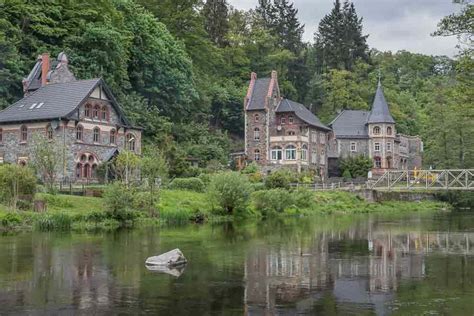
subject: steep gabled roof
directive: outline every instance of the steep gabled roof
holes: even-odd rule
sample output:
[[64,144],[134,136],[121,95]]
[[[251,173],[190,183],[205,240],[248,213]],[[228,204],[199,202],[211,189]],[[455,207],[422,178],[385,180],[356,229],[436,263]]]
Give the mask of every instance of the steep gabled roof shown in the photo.
[[384,96],[382,85],[379,81],[376,93],[374,99],[371,112],[367,121],[368,124],[375,123],[396,123],[390,113],[389,108]]
[[111,100],[112,105],[119,114],[125,126],[129,124],[110,91],[101,78],[96,79],[83,80],[74,81],[63,83],[49,84],[40,88],[22,99],[16,102],[0,112],[0,123],[9,123],[67,118],[73,118],[73,114],[77,109],[89,96],[96,87],[100,85],[103,87]]
[[248,105],[247,106],[247,110],[261,110],[265,109],[265,104],[266,98],[268,94],[269,87],[271,80],[271,78],[263,78],[259,79],[256,79],[255,82]]
[[332,130],[324,124],[322,124],[318,117],[314,114],[302,104],[286,99],[282,99],[276,110],[277,113],[294,112],[297,117],[312,126],[327,130]]
[[336,138],[368,138],[368,133],[366,125],[370,112],[366,111],[354,110],[343,110],[329,125],[333,130]]

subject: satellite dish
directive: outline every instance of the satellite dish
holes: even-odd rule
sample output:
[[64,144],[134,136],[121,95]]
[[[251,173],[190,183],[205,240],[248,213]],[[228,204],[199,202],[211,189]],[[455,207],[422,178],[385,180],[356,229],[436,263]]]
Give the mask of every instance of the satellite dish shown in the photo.
[[51,122],[51,126],[53,129],[57,129],[59,126],[59,121],[57,120],[55,120]]

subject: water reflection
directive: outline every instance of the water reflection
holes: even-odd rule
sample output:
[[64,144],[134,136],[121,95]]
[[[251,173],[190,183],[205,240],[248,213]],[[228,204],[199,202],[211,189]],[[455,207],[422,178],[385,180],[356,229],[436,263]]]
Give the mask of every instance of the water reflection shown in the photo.
[[[312,314],[359,314],[424,313],[441,311],[445,314],[474,314],[474,274],[474,234],[472,230],[474,219],[472,215],[441,214],[435,215],[334,217],[291,219],[255,224],[190,226],[163,230],[148,229],[99,234],[22,233],[17,235],[0,237],[0,314],[21,313],[71,314],[77,311],[118,314],[156,313],[163,314],[234,314],[264,315],[305,313]],[[165,252],[176,247],[180,248],[189,260],[185,271],[148,271],[143,261],[152,254]]]

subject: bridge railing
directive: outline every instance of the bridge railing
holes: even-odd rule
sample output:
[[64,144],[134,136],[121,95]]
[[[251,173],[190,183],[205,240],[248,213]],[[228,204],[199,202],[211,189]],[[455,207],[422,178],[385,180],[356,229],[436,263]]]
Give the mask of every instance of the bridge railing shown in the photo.
[[377,179],[369,181],[368,180],[367,187],[371,189],[385,189],[389,190],[404,189],[444,190],[474,190],[474,169],[444,169],[442,170],[399,170],[387,171]]

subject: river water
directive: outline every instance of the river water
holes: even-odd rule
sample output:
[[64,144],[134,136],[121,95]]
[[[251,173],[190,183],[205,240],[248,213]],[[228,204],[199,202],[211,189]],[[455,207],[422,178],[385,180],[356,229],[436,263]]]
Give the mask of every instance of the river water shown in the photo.
[[[0,236],[0,315],[13,314],[49,314],[62,315],[91,314],[228,315],[291,315],[295,314],[348,315],[426,314],[435,315],[474,315],[474,214],[438,212],[426,214],[406,214],[317,217],[311,218],[291,218],[255,223],[236,223],[196,225],[166,228],[145,228],[104,233],[57,233],[25,232]],[[145,258],[179,247],[190,261],[184,269],[161,272],[148,270],[144,264]]]

